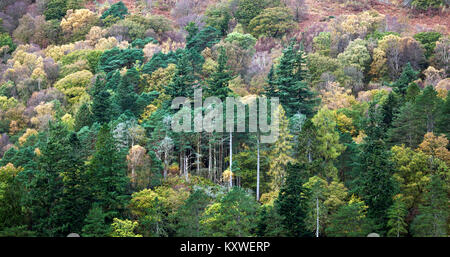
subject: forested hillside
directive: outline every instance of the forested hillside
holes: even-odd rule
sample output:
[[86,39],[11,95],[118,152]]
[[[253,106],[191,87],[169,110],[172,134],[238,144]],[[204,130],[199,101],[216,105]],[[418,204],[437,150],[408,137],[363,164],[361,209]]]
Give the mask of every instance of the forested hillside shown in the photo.
[[[450,77],[449,1],[441,0],[203,0],[0,0],[0,236],[65,236],[75,232],[84,237],[174,237],[223,236],[364,237],[371,233],[392,237],[448,236],[450,231]],[[274,143],[263,143],[260,138],[268,131],[222,132],[174,132],[172,126],[179,110],[171,108],[173,98],[182,97],[193,99],[195,89],[202,89],[203,98],[214,97],[220,101],[232,96],[244,103],[254,96],[279,99],[279,135]],[[190,117],[206,114],[213,105],[182,109]],[[253,115],[247,108],[245,125]]]

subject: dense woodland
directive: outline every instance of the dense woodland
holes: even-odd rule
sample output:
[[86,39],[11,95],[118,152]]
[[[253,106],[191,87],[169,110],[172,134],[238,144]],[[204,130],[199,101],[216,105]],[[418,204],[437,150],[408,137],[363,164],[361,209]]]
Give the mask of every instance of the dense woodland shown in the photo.
[[[450,50],[448,0],[376,1],[326,0],[173,0],[99,1],[77,0],[1,0],[0,9],[0,236],[65,236],[75,232],[84,237],[261,236],[325,237],[364,236],[372,232],[391,237],[449,236],[450,228],[450,144]],[[181,96],[193,98],[194,89],[203,89],[203,98],[214,96],[223,100],[228,96],[239,96],[243,102],[251,96],[280,97],[280,135],[274,144],[260,144],[261,132],[228,133],[224,132],[176,133],[170,128],[176,110],[170,108],[172,99]],[[320,17],[313,7],[316,2],[345,12]],[[421,17],[443,17],[445,23],[419,25]],[[408,17],[397,17],[381,12],[389,8],[406,13]],[[209,105],[189,111],[206,113]]]

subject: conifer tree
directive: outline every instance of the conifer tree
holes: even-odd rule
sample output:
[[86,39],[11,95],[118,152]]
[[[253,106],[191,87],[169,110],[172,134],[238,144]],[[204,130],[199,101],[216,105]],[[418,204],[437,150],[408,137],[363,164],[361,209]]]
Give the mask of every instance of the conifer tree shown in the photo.
[[425,237],[423,236],[438,237],[447,236],[447,231],[448,227],[447,223],[449,215],[448,202],[448,194],[442,178],[438,175],[433,175],[427,189],[424,204],[419,207],[420,214],[416,217],[411,225],[411,229],[414,236]]
[[402,73],[395,83],[393,84],[394,90],[394,91],[402,96],[406,96],[407,89],[411,82],[415,81],[419,77],[417,77],[419,72],[415,71],[412,67],[410,63],[407,63],[404,67]]
[[64,220],[68,218],[61,205],[64,195],[63,187],[62,172],[74,172],[78,167],[72,163],[73,160],[71,155],[74,151],[69,142],[69,134],[66,127],[61,122],[50,124],[46,142],[43,142],[40,148],[40,155],[38,161],[38,168],[34,173],[31,181],[29,185],[29,193],[27,197],[27,205],[32,217],[32,229],[45,236],[55,236],[64,235],[67,225]]
[[194,91],[194,87],[196,80],[196,76],[194,75],[194,71],[187,54],[183,54],[177,65],[177,68],[174,76],[170,84],[165,87],[166,94],[170,96],[172,99],[176,97],[193,97]]
[[399,236],[407,233],[407,223],[405,222],[405,218],[408,213],[405,204],[400,197],[397,197],[394,201],[393,205],[389,208],[387,213],[389,219],[387,225],[389,229],[387,233],[388,236],[397,237],[401,237]]
[[74,131],[78,131],[83,127],[88,126],[88,127],[92,125],[93,121],[93,115],[87,103],[83,103],[78,110],[75,116],[75,120]]
[[92,94],[93,103],[92,104],[92,108],[93,120],[101,124],[109,122],[111,117],[111,109],[110,94],[107,90],[104,82],[101,78],[97,78],[97,79],[93,87]]
[[139,72],[134,67],[127,70],[126,74],[122,77],[118,86],[117,91],[115,97],[115,101],[120,108],[122,113],[128,110],[135,113],[137,107],[136,102],[138,96],[136,93],[139,84],[140,78]]
[[437,120],[436,124],[437,128],[437,132],[445,134],[447,138],[450,138],[450,93],[448,92],[447,91],[447,96],[444,103],[443,104],[439,106],[439,111]]
[[227,65],[227,58],[226,51],[224,47],[220,47],[219,51],[218,64],[216,71],[212,74],[210,79],[208,82],[208,86],[205,92],[208,96],[213,96],[217,97],[223,101],[224,101],[227,96],[232,92],[228,87],[229,81],[233,79],[232,73]]
[[309,192],[303,185],[305,181],[302,178],[302,172],[305,172],[306,168],[305,164],[289,164],[286,171],[287,175],[285,182],[279,193],[279,195],[275,203],[275,207],[283,219],[282,223],[286,230],[289,236],[298,237],[313,235],[306,229],[305,220],[307,216],[307,211]]
[[278,66],[276,67],[274,84],[276,88],[276,92],[274,96],[279,97],[280,102],[285,110],[288,117],[290,117],[297,113],[305,114],[308,117],[312,117],[315,111],[314,110],[320,99],[317,98],[315,93],[311,90],[306,81],[307,73],[306,66],[305,53],[301,50],[297,49],[293,40],[288,47],[284,50]]
[[109,235],[109,231],[110,229],[109,225],[106,224],[105,219],[107,215],[102,211],[102,208],[94,204],[94,205],[89,212],[85,220],[84,221],[84,226],[83,226],[81,235],[84,237],[105,237]]
[[396,192],[397,188],[392,176],[393,174],[393,165],[390,159],[390,153],[387,149],[385,143],[381,140],[383,132],[381,125],[381,118],[379,112],[372,103],[369,109],[369,115],[365,130],[367,134],[364,140],[364,143],[360,145],[360,151],[357,156],[353,172],[357,177],[354,181],[356,185],[356,192],[369,207],[368,212],[368,217],[374,221],[377,231],[385,231],[387,223],[387,210],[392,204],[392,199]]
[[128,198],[127,191],[129,180],[127,176],[127,170],[125,156],[116,149],[115,142],[108,125],[104,124],[98,133],[96,145],[96,150],[88,166],[88,171],[91,183],[91,193],[92,197],[99,205],[109,218],[116,217],[122,213]]

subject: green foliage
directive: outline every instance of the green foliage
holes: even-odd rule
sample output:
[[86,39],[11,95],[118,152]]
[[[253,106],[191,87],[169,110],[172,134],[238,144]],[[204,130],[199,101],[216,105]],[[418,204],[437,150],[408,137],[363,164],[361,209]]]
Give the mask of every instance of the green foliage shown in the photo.
[[112,229],[111,236],[114,237],[142,237],[142,235],[136,234],[134,232],[139,223],[128,220],[122,220],[115,218],[114,219],[112,225],[111,223]]
[[336,213],[332,214],[330,224],[326,229],[326,235],[334,237],[364,237],[370,232],[369,227],[370,229],[369,223],[366,216],[367,207],[364,202],[356,198],[352,198],[349,203],[340,207]]
[[421,43],[421,44],[425,50],[425,56],[427,59],[431,57],[434,52],[435,46],[436,48],[436,43],[442,36],[442,34],[438,32],[430,31],[428,32],[421,32],[414,35],[414,39]]
[[176,232],[178,236],[183,237],[187,237],[191,236],[198,237],[203,235],[203,228],[200,221],[205,210],[212,200],[202,189],[198,189],[194,191],[180,208],[177,213],[177,220],[178,220]]
[[248,26],[248,28],[252,33],[255,37],[264,36],[280,38],[295,27],[293,21],[293,17],[290,9],[281,7],[277,7],[273,8],[269,8],[265,9],[258,15],[251,20]]
[[10,163],[5,166],[0,167],[0,231],[4,230],[8,228],[19,226],[24,224],[24,220],[25,216],[21,207],[21,200],[24,194],[24,192],[20,182],[18,178],[18,173],[24,169],[14,167],[14,165]]
[[238,7],[236,13],[235,12],[235,17],[238,21],[240,23],[245,27],[247,27],[252,19],[259,15],[261,12],[266,6],[266,1],[264,0],[239,0],[238,3]]
[[132,112],[136,112],[136,101],[138,97],[136,93],[140,80],[140,76],[138,71],[134,68],[128,69],[126,73],[121,79],[117,89],[115,97],[115,101],[121,109],[121,113],[122,113],[128,110]]
[[274,84],[275,88],[274,96],[279,97],[280,102],[289,117],[297,113],[300,113],[310,117],[314,114],[316,105],[319,103],[320,99],[316,98],[316,94],[310,89],[306,81],[307,75],[305,55],[303,51],[296,48],[294,40],[283,52],[280,62],[275,71],[275,78],[272,83]]
[[111,6],[111,7],[104,12],[103,13],[101,17],[102,20],[108,17],[109,16],[116,18],[124,19],[125,15],[129,14],[128,13],[128,10],[126,6],[124,5],[122,1],[120,1],[112,5]]
[[247,194],[242,188],[234,187],[228,193],[223,196],[215,203],[207,207],[200,222],[204,229],[205,236],[229,236],[246,237],[251,236],[256,224],[256,217],[258,209],[258,204],[253,197]]
[[110,93],[108,92],[106,87],[105,82],[102,78],[98,77],[93,87],[91,94],[93,101],[92,106],[92,110],[93,120],[101,124],[104,123],[109,122],[112,114],[110,97]]
[[417,9],[425,11],[431,8],[438,8],[443,6],[446,4],[445,1],[441,0],[414,0],[411,2],[411,6]]
[[67,0],[50,0],[47,4],[44,13],[46,20],[52,20],[54,19],[59,20],[63,18],[66,14],[67,8]]
[[446,223],[449,215],[448,204],[448,195],[444,185],[444,181],[437,175],[433,175],[428,186],[424,204],[420,206],[419,210],[420,214],[416,217],[411,225],[414,236],[425,237],[438,237],[447,236],[447,230],[448,228]]
[[7,33],[0,33],[0,49],[6,46],[8,47],[8,52],[13,52],[15,50],[16,46],[13,41],[9,34]]
[[144,58],[142,49],[133,49],[135,48],[127,49],[120,49],[116,47],[112,49],[105,51],[101,56],[99,62],[99,69],[107,73],[125,67],[129,69],[137,62],[142,62]]
[[90,189],[93,199],[102,209],[110,220],[114,217],[118,217],[123,211],[128,200],[127,187],[129,180],[126,167],[125,157],[122,153],[118,152],[116,147],[115,142],[108,125],[104,124],[98,133],[95,151],[88,165],[88,175],[90,178]]
[[402,73],[395,83],[393,85],[395,91],[403,96],[405,96],[408,86],[414,81],[418,79],[418,76],[419,72],[415,71],[412,67],[410,63],[407,63],[404,67]]
[[137,38],[139,39],[134,40],[131,44],[132,47],[135,48],[142,48],[149,43],[159,44],[157,43],[159,42],[155,39],[151,37],[148,37],[144,39]]
[[321,32],[317,35],[319,36],[314,37],[313,42],[314,50],[318,53],[325,56],[329,56],[330,52],[331,44],[331,33],[329,32]]
[[389,229],[388,233],[387,234],[388,236],[401,237],[399,236],[407,233],[407,223],[405,222],[405,218],[408,212],[407,211],[406,207],[401,198],[397,198],[394,202],[394,203],[389,209],[387,213],[389,219],[387,225]]
[[396,184],[392,177],[393,169],[393,165],[390,159],[390,153],[386,148],[385,143],[379,139],[383,133],[380,125],[381,119],[379,112],[372,104],[369,110],[369,114],[366,131],[367,135],[364,143],[360,145],[360,152],[357,156],[354,168],[354,173],[358,175],[355,181],[356,185],[356,192],[361,196],[365,203],[369,206],[368,215],[374,222],[378,230],[383,231],[387,224],[387,210],[392,204],[392,197],[396,194],[397,188]]
[[[38,170],[33,171],[33,176],[27,185],[29,192],[26,197],[27,207],[31,214],[33,223],[32,226],[34,231],[37,231],[40,235],[51,236],[65,235],[71,232],[70,230],[79,225],[76,221],[84,217],[79,212],[83,212],[82,206],[73,205],[74,198],[83,201],[83,196],[78,194],[78,189],[85,190],[86,188],[80,185],[81,181],[75,181],[71,174],[76,174],[81,166],[82,159],[77,156],[77,148],[76,143],[70,136],[65,126],[61,123],[55,124],[50,124],[48,139],[40,148],[41,153],[38,159]],[[71,179],[62,179],[67,176],[71,176]]]
[[97,205],[94,205],[90,210],[84,222],[85,225],[83,226],[81,235],[84,237],[104,237],[109,235],[110,227],[106,224],[105,219],[108,216],[102,210],[102,208]]
[[303,187],[304,182],[301,177],[301,173],[305,171],[306,169],[305,165],[295,164],[297,165],[289,165],[286,172],[287,174],[286,180],[279,193],[279,195],[274,205],[278,212],[282,218],[282,223],[289,236],[299,237],[304,236],[311,236],[310,232],[306,229],[305,219],[307,215],[307,203],[309,196],[309,190]]
[[218,64],[215,72],[211,76],[208,82],[208,86],[205,92],[208,96],[212,96],[219,97],[223,101],[231,92],[228,86],[229,82],[233,77],[227,65],[228,56],[227,58],[225,47],[221,47],[219,50]]
[[229,28],[229,23],[232,17],[231,12],[228,6],[224,5],[220,5],[207,9],[206,14],[205,12],[206,17],[205,21],[207,25],[213,27],[219,31],[221,31],[220,32],[222,36],[226,36],[227,33]]

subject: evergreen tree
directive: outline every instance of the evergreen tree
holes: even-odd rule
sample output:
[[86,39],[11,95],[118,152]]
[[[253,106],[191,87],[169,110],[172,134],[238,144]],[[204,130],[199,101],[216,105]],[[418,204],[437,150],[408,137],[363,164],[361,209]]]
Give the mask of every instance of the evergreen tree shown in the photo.
[[395,145],[404,144],[409,147],[413,148],[417,147],[422,140],[425,132],[425,125],[422,121],[417,119],[415,115],[413,103],[408,102],[400,108],[394,119],[392,123],[392,128],[388,130],[388,141],[391,145]]
[[439,106],[439,110],[436,127],[437,125],[437,132],[445,134],[447,138],[450,138],[450,93],[448,92],[447,91],[447,96],[445,100],[445,103]]
[[84,237],[105,237],[109,235],[109,231],[110,229],[109,225],[106,224],[105,219],[107,215],[102,210],[102,208],[94,204],[94,205],[89,212],[85,220],[84,221],[84,225],[82,229],[82,234],[80,234]]
[[215,203],[211,205],[206,209],[201,221],[200,221],[203,226],[206,236],[229,236],[246,237],[251,236],[256,225],[256,217],[258,209],[258,204],[253,197],[244,191],[244,189],[237,187],[233,187],[227,194],[223,196]]
[[166,92],[172,99],[176,97],[193,97],[194,93],[194,85],[196,81],[196,77],[194,74],[193,68],[190,63],[189,56],[186,54],[184,54],[179,61],[177,65],[177,69],[173,78],[170,84],[165,87]]
[[288,117],[290,117],[297,113],[305,114],[308,117],[312,117],[315,111],[315,107],[319,103],[320,99],[316,97],[316,94],[311,90],[306,81],[307,72],[306,67],[305,53],[301,50],[296,49],[295,43],[293,40],[288,47],[284,50],[278,66],[276,67],[274,84],[276,88],[276,92],[274,96],[279,97],[281,103],[286,112]]
[[431,86],[427,86],[422,92],[421,94],[417,96],[414,105],[414,109],[415,119],[416,119],[425,124],[425,131],[420,131],[422,132],[421,137],[427,132],[432,132],[435,130],[436,120],[438,116],[439,112],[439,108],[442,104],[442,99],[438,97],[436,90]]
[[406,96],[407,89],[411,82],[417,80],[419,72],[415,71],[412,67],[410,63],[407,63],[404,67],[402,73],[395,83],[394,84],[393,83],[394,91],[402,96]]
[[330,224],[325,231],[328,236],[337,237],[361,237],[366,236],[369,231],[369,223],[366,216],[368,206],[366,206],[364,202],[357,198],[352,196],[348,204],[344,205],[339,208],[337,212],[333,213],[331,217]]
[[93,121],[93,115],[87,103],[83,103],[78,110],[75,116],[75,120],[74,131],[78,131],[83,127],[88,126],[88,127],[92,125]]
[[88,181],[89,179],[84,168],[84,161],[81,155],[82,151],[81,150],[82,147],[76,134],[72,133],[69,137],[69,142],[71,150],[68,154],[68,160],[71,165],[61,172],[63,183],[63,190],[61,202],[58,207],[65,216],[60,215],[61,222],[65,227],[65,234],[74,233],[80,233],[83,225],[83,221],[87,214],[91,205],[89,197],[89,185]]
[[268,83],[264,89],[265,91],[265,95],[268,97],[274,97],[276,93],[276,89],[274,84],[275,74],[275,70],[273,64],[272,64],[271,68],[268,74],[266,82]]
[[138,96],[136,93],[139,84],[140,78],[139,72],[133,67],[133,68],[127,70],[126,74],[122,77],[118,86],[117,91],[115,97],[115,101],[120,108],[122,113],[128,110],[132,112],[136,112],[136,107],[137,107],[136,103]]
[[126,163],[124,154],[120,153],[117,149],[108,124],[104,124],[98,133],[96,145],[96,150],[88,166],[88,171],[91,183],[91,193],[93,200],[99,204],[103,211],[107,214],[109,218],[116,217],[121,214],[127,202],[128,197],[127,192],[127,188],[129,181],[127,174]]
[[411,225],[411,229],[414,236],[425,237],[423,236],[438,237],[447,236],[447,231],[448,227],[447,223],[449,215],[448,200],[448,194],[443,179],[438,175],[433,175],[425,195],[425,203],[419,207],[420,214],[416,217]]
[[124,18],[124,16],[128,14],[128,10],[127,8],[122,1],[120,1],[114,4],[102,14],[101,19],[105,19],[106,17],[110,16],[122,19]]
[[176,232],[177,236],[184,237],[197,237],[202,236],[202,228],[200,222],[201,217],[208,204],[211,202],[211,198],[202,190],[195,190],[189,197],[185,202],[183,206],[178,210],[177,217],[178,222]]
[[397,237],[401,237],[399,236],[407,233],[407,223],[405,222],[405,218],[408,213],[405,204],[402,200],[402,199],[398,197],[399,198],[395,199],[393,205],[389,208],[387,213],[389,219],[387,225],[389,229],[387,233],[388,236]]
[[232,73],[227,65],[228,58],[226,54],[226,51],[224,47],[220,47],[219,51],[218,64],[216,71],[212,74],[210,79],[207,84],[209,85],[205,91],[208,96],[213,96],[217,97],[223,101],[224,101],[227,96],[232,92],[228,87],[229,81],[233,79]]
[[397,97],[392,91],[391,93],[389,93],[388,97],[383,103],[381,107],[381,125],[383,129],[385,132],[392,127],[392,123],[395,116],[397,112],[399,105]]
[[92,106],[93,121],[100,123],[100,124],[109,122],[111,117],[111,109],[110,94],[107,90],[104,82],[105,81],[98,77],[93,87],[92,93],[91,93],[93,101]]
[[307,216],[307,209],[309,193],[307,189],[303,187],[304,182],[301,173],[306,171],[306,166],[303,164],[290,164],[287,168],[287,175],[285,183],[281,189],[278,197],[275,202],[275,206],[282,219],[282,223],[289,236],[299,237],[306,236],[311,236],[311,233],[307,229],[305,223],[305,219]]
[[46,142],[43,142],[40,148],[41,153],[38,159],[38,170],[35,171],[31,180],[28,186],[29,193],[27,197],[27,207],[31,214],[33,230],[44,236],[58,236],[63,235],[66,231],[67,225],[64,221],[68,218],[62,207],[62,202],[64,195],[63,187],[64,183],[62,179],[61,172],[70,172],[75,171],[77,167],[73,165],[71,155],[74,151],[69,142],[69,134],[66,127],[61,122],[49,124],[49,130]]
[[364,143],[360,145],[360,151],[355,160],[354,173],[358,177],[355,179],[356,191],[362,198],[369,207],[368,212],[368,217],[374,221],[378,231],[385,231],[387,223],[387,210],[392,204],[392,198],[396,191],[396,185],[393,179],[393,165],[390,158],[390,153],[387,149],[385,143],[381,140],[383,131],[380,125],[381,121],[379,110],[375,109],[375,105],[372,103],[369,109],[369,115],[365,131],[368,136],[364,139]]

